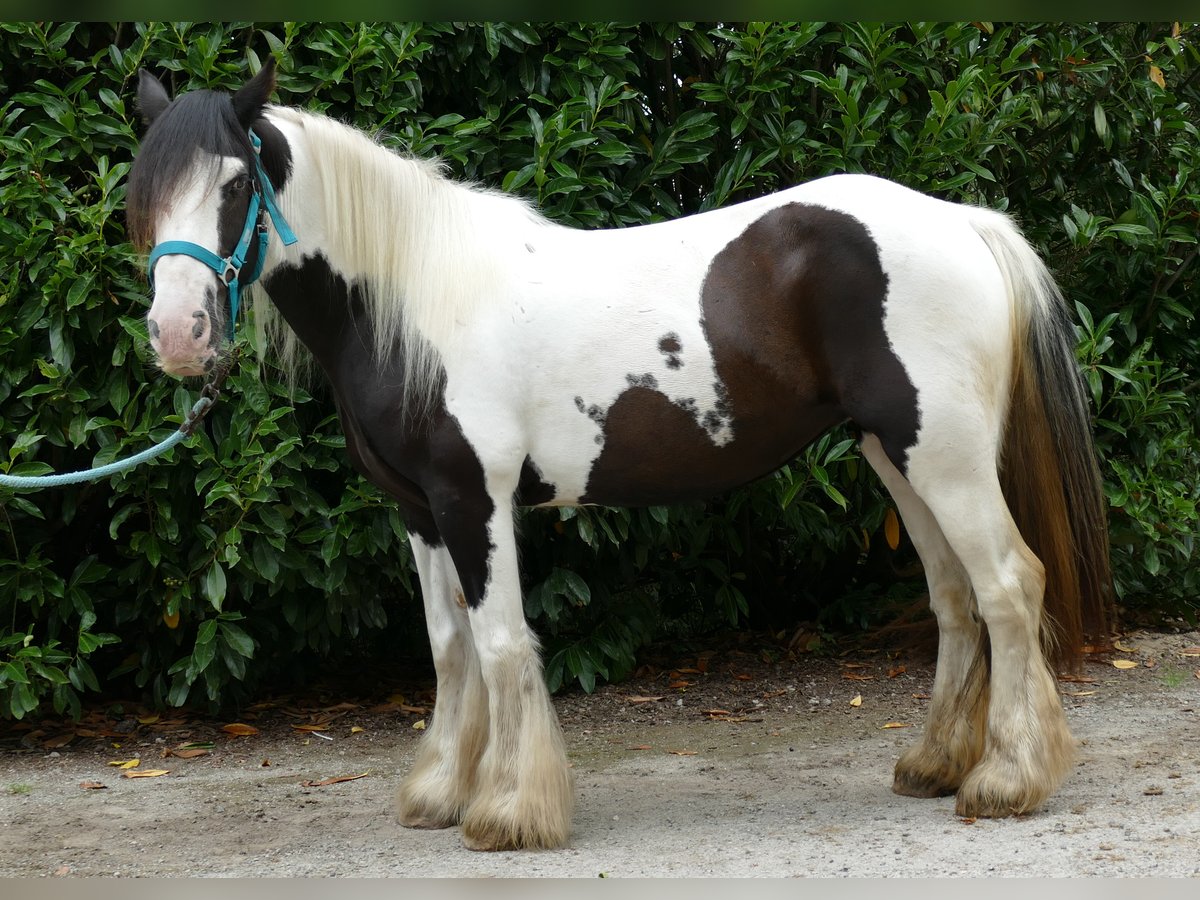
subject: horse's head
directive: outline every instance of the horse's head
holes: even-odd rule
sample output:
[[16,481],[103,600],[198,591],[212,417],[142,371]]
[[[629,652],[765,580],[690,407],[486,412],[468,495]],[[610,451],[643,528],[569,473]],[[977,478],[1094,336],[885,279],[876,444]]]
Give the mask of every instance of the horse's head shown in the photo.
[[[127,217],[131,239],[142,250],[151,249],[148,274],[154,293],[148,319],[149,338],[163,372],[182,376],[203,374],[213,367],[232,328],[240,289],[257,277],[265,256],[266,212],[275,217],[273,202],[262,199],[287,178],[286,148],[277,132],[260,117],[274,85],[274,61],[270,58],[258,74],[232,95],[211,91],[194,91],[172,100],[159,80],[142,69],[137,102],[149,127],[129,176]],[[270,131],[271,151],[264,147],[261,162],[250,130]]]

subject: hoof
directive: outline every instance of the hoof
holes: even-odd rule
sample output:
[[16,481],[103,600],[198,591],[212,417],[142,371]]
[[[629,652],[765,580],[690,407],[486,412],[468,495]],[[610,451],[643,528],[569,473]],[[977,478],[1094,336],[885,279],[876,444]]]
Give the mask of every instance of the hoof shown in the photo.
[[919,798],[935,798],[955,794],[966,775],[964,766],[954,764],[942,754],[931,752],[920,743],[902,755],[895,766],[892,790],[896,794]]
[[1026,814],[1037,810],[1051,794],[1056,784],[1051,782],[1035,783],[1018,777],[1012,771],[1006,774],[997,771],[997,767],[980,765],[967,778],[957,792],[956,814],[963,817],[1001,818]]
[[564,848],[569,837],[569,827],[547,827],[545,823],[522,824],[513,822],[485,821],[472,821],[468,819],[463,822],[462,843],[468,849],[478,851],[544,850]]
[[461,805],[449,800],[436,800],[437,791],[433,791],[421,796],[406,783],[400,789],[396,802],[396,813],[399,821],[404,827],[421,829],[442,829],[459,824],[462,818]]

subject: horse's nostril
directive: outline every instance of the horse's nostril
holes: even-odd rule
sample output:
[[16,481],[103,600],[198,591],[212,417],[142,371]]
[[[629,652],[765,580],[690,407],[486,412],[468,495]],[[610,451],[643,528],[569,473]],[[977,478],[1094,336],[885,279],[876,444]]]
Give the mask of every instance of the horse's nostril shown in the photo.
[[192,330],[193,338],[200,341],[207,327],[207,314],[202,311],[196,311],[192,314],[196,321]]
[[152,319],[147,320],[149,334],[151,338],[155,340],[159,339],[160,333],[159,327],[156,321]]

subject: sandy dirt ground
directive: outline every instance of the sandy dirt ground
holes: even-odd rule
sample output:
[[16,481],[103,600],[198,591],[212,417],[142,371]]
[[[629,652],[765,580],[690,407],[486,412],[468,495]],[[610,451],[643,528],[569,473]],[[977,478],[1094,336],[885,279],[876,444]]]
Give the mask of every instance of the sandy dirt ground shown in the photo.
[[[325,697],[323,705],[283,698],[243,712],[237,720],[161,715],[124,706],[90,714],[78,727],[56,722],[0,724],[0,876],[449,876],[977,876],[1199,876],[1200,865],[1200,633],[1140,633],[1122,638],[1122,651],[1089,658],[1078,681],[1059,681],[1070,724],[1080,746],[1075,772],[1042,811],[1016,819],[967,821],[955,815],[953,798],[916,800],[891,793],[891,766],[923,726],[933,667],[901,655],[863,652],[832,659],[770,655],[751,645],[650,669],[629,683],[555,698],[574,769],[578,804],[570,846],[550,852],[475,853],[462,848],[457,830],[417,831],[400,828],[391,812],[392,798],[413,757],[431,695],[418,685],[403,696]],[[233,723],[252,725],[256,733],[236,737],[223,729]],[[156,770],[166,775],[127,779],[124,774]],[[137,758],[134,770],[109,765]]]

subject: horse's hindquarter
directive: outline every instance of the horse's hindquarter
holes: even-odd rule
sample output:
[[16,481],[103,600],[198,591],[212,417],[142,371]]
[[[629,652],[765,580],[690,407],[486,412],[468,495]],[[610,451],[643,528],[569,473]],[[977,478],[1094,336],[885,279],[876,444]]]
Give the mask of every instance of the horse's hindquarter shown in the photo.
[[[595,502],[613,506],[666,503],[710,495],[771,472],[829,426],[849,417],[864,429],[888,435],[897,454],[917,441],[917,391],[884,326],[889,292],[914,292],[932,259],[913,260],[893,247],[887,272],[871,230],[901,233],[892,220],[907,213],[886,208],[918,196],[876,179],[834,179],[702,216],[641,228],[591,233],[552,228],[528,243],[524,278],[448,364],[448,401],[473,443],[493,444],[514,465],[526,457],[554,493],[553,503]],[[836,208],[843,196],[860,205],[876,187],[882,192],[880,215],[848,214]],[[905,296],[902,327],[919,331],[912,298]]]

